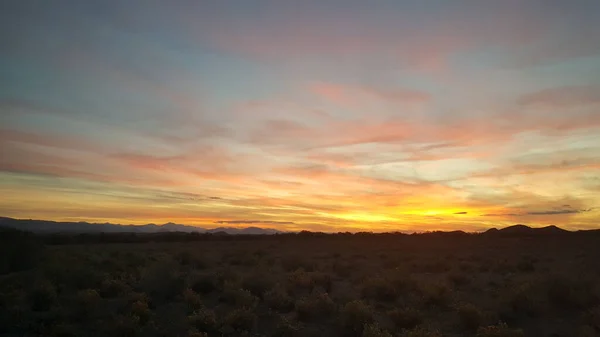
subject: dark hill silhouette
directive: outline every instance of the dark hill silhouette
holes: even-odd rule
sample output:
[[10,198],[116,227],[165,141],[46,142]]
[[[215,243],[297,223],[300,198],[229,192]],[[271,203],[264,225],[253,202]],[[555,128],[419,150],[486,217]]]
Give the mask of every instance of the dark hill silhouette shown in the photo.
[[250,235],[265,235],[281,233],[284,232],[273,229],[268,229],[256,227],[241,228],[223,227],[209,229],[193,226],[171,223],[171,222],[161,225],[154,224],[138,225],[123,225],[108,223],[68,222],[61,222],[41,220],[21,219],[16,219],[4,217],[0,217],[0,227],[12,228],[35,233],[162,233],[166,232],[205,233],[211,233],[222,232],[233,235],[241,234]]
[[568,235],[576,233],[586,233],[590,234],[595,231],[586,231],[588,230],[574,232],[563,229],[553,225],[543,227],[535,228],[520,224],[515,225],[499,229],[493,228],[486,231],[482,234],[489,236],[506,236],[517,237],[540,236],[551,236]]

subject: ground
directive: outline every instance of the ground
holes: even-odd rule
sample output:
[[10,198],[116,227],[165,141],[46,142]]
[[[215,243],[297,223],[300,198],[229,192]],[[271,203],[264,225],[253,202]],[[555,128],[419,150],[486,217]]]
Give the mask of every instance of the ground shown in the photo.
[[45,245],[38,261],[29,267],[6,272],[0,278],[0,336],[344,336],[599,336],[600,332],[600,249],[597,237],[556,237],[492,238],[481,236],[442,237],[424,236],[327,235],[311,237],[279,236],[233,239],[228,237],[188,242],[103,243]]

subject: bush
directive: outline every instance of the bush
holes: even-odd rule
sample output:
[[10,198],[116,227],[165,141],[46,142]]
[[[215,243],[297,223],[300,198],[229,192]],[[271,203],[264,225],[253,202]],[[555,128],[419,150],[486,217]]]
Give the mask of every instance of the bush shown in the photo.
[[280,322],[279,322],[270,336],[273,337],[290,337],[297,336],[300,330],[298,326],[287,319],[283,317],[282,318]]
[[264,297],[264,301],[267,306],[272,309],[282,313],[286,313],[291,311],[294,307],[294,301],[292,297],[288,295],[288,294],[284,288],[280,286],[278,286],[265,293]]
[[265,293],[274,286],[274,281],[270,278],[268,273],[259,273],[261,274],[256,273],[245,277],[242,283],[242,287],[250,292],[254,295],[260,298],[263,298]]
[[287,256],[281,260],[281,265],[284,270],[290,272],[295,271],[301,269],[305,271],[309,272],[314,270],[314,264],[305,257],[297,256]]
[[52,284],[48,282],[44,282],[36,286],[33,290],[29,295],[29,299],[32,311],[46,311],[52,308],[52,307],[57,301],[57,293],[55,288]]
[[197,309],[192,315],[188,316],[188,320],[191,325],[195,327],[198,331],[203,332],[210,334],[216,333],[218,330],[218,326],[215,313],[213,311],[203,307]]
[[192,281],[191,289],[197,293],[206,294],[210,293],[216,290],[218,285],[218,279],[212,274],[205,273],[207,274],[197,274]]
[[423,317],[421,312],[415,309],[411,308],[405,308],[403,309],[394,309],[388,312],[388,315],[391,320],[398,329],[413,329],[419,325],[423,322]]
[[594,293],[596,284],[593,282],[589,282],[561,277],[549,280],[548,293],[548,297],[551,303],[557,308],[564,310],[576,310],[587,309],[592,307],[600,302],[599,294]]
[[129,285],[121,280],[113,279],[105,279],[102,283],[99,290],[100,295],[105,298],[114,298],[124,294],[130,291]]
[[364,328],[362,333],[362,337],[392,337],[392,334],[385,330],[381,328],[376,324],[366,324]]
[[471,304],[464,304],[457,307],[457,312],[460,324],[464,328],[470,330],[474,330],[478,328],[482,323],[483,319],[483,315],[478,308]]
[[185,281],[178,271],[178,266],[166,261],[162,262],[159,262],[154,265],[149,267],[143,274],[139,283],[140,288],[158,302],[167,302],[174,299],[177,296],[181,294],[185,288]]
[[406,330],[400,335],[403,337],[442,337],[441,333],[439,331],[425,328],[423,327],[419,327],[411,330]]
[[187,306],[189,311],[192,312],[202,307],[202,300],[199,294],[194,291],[193,290],[189,288],[184,290],[183,295],[183,299]]
[[77,292],[76,296],[77,308],[80,315],[85,316],[89,315],[97,306],[101,299],[101,298],[97,291],[93,289],[88,289],[86,290],[81,290]]
[[480,327],[477,331],[477,337],[524,337],[522,330],[511,329],[504,323],[498,323],[500,324],[484,327]]
[[304,321],[308,321],[322,319],[327,318],[332,316],[336,309],[336,305],[327,294],[321,294],[319,295],[313,295],[310,297],[302,299],[296,302],[296,312],[299,320]]
[[374,317],[372,309],[361,301],[358,300],[347,303],[341,311],[340,317],[343,331],[349,336],[361,336],[365,325],[370,324],[374,322]]
[[27,232],[5,228],[0,228],[0,275],[8,273],[17,272],[31,269],[38,265],[44,253],[44,246],[34,234]]
[[430,306],[446,306],[450,300],[451,290],[446,284],[440,283],[438,284],[429,284],[421,286],[421,291],[423,295],[423,300],[425,305]]
[[223,326],[226,328],[228,327],[233,329],[236,332],[252,332],[255,327],[257,318],[253,311],[245,308],[239,308],[232,311],[226,315],[223,322]]
[[377,301],[392,302],[396,300],[398,294],[394,286],[387,280],[381,277],[374,277],[366,280],[362,288],[362,296],[365,298]]
[[226,283],[220,297],[220,300],[226,303],[231,304],[242,307],[254,307],[258,303],[258,299],[249,291],[238,287],[234,284],[230,283]]
[[139,300],[132,303],[130,308],[130,312],[131,316],[135,318],[138,322],[142,324],[146,324],[149,320],[151,315],[151,310],[150,310],[147,302],[142,300]]

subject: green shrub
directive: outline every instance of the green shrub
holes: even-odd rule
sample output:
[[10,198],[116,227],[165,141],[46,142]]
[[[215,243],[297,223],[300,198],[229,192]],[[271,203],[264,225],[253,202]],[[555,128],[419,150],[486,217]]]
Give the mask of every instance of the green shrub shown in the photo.
[[500,324],[484,327],[480,327],[477,331],[477,337],[523,337],[524,335],[522,330],[511,329],[504,323],[498,323]]
[[413,329],[419,325],[423,322],[423,316],[421,312],[413,308],[403,308],[399,309],[394,309],[388,312],[388,315],[390,319],[394,324],[396,328],[401,329]]
[[342,310],[341,309],[340,317],[342,328],[346,335],[351,336],[361,336],[365,325],[370,324],[374,322],[374,315],[372,309],[362,301],[356,300],[346,304]]

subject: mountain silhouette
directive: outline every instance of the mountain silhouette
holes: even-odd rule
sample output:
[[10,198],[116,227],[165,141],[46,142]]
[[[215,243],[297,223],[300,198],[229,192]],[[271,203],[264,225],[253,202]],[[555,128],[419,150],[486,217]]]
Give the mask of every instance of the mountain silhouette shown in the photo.
[[0,217],[0,226],[38,233],[159,233],[163,232],[210,233],[214,233],[221,232],[232,235],[270,235],[285,232],[273,229],[254,227],[242,228],[226,227],[222,227],[211,229],[169,222],[161,225],[154,224],[138,225],[123,225],[108,223],[68,222],[61,222],[42,220],[20,219],[16,219],[5,217]]

